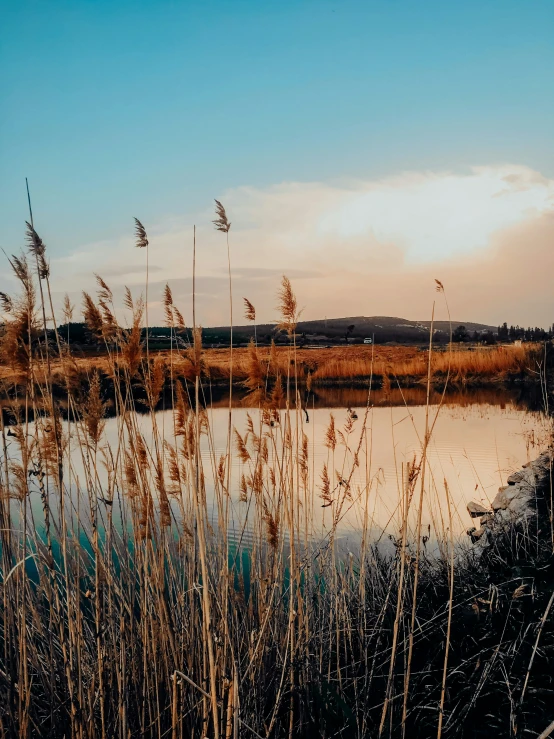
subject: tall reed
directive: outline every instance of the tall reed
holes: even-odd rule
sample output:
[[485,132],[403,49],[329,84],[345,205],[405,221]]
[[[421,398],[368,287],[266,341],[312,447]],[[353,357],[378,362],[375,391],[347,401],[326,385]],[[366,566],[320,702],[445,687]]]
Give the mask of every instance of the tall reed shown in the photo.
[[[295,337],[299,306],[290,281],[283,277],[277,301],[288,347],[263,354],[256,344],[249,346],[236,373],[250,395],[243,427],[229,427],[222,441],[209,400],[214,370],[204,349],[193,289],[192,341],[184,348],[175,338],[186,326],[168,286],[162,300],[172,340],[170,354],[154,355],[141,335],[147,304],[127,290],[123,302],[129,325],[122,329],[112,291],[99,275],[96,295],[85,294],[82,305],[88,330],[104,348],[103,364],[78,363],[61,335],[50,341],[51,371],[44,371],[48,359],[36,282],[44,278],[44,298],[55,320],[47,278],[32,273],[24,256],[10,259],[20,294],[0,296],[6,319],[0,339],[0,361],[11,370],[0,382],[2,397],[0,488],[0,737],[38,736],[97,737],[348,737],[513,736],[546,729],[554,687],[549,661],[554,642],[551,614],[550,526],[510,528],[479,563],[454,540],[450,493],[447,511],[433,510],[433,528],[423,529],[423,509],[437,489],[425,457],[435,426],[431,405],[435,352],[426,354],[428,416],[417,457],[399,470],[399,489],[389,529],[378,532],[375,517],[381,482],[372,444],[372,411],[377,350],[373,349],[359,408],[328,418],[325,445],[315,446],[313,406]],[[343,526],[347,518],[359,520],[359,536],[346,539]],[[550,515],[548,496],[538,496],[537,522]],[[394,372],[388,372],[386,392],[399,393]],[[51,376],[56,366],[64,392],[55,391]],[[118,410],[114,420],[106,420],[108,401]],[[196,286],[196,232],[194,236],[193,282]]]

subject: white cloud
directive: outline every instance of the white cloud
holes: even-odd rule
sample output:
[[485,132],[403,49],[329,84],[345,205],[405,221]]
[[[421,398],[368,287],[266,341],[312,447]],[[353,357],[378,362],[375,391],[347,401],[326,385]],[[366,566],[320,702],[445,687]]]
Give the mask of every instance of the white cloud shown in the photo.
[[470,174],[411,174],[363,185],[336,209],[323,216],[319,225],[321,234],[333,234],[340,240],[373,233],[378,241],[391,241],[404,249],[407,262],[430,262],[473,250],[487,248],[493,233],[542,212],[554,203],[554,182],[538,177],[533,171],[523,167],[472,168]]
[[[279,273],[291,273],[301,301],[306,307],[305,316],[393,314],[414,318],[424,317],[423,307],[429,301],[426,280],[451,274],[457,303],[452,307],[456,318],[467,320],[525,320],[550,323],[554,314],[554,304],[548,297],[535,319],[519,317],[523,308],[501,292],[514,277],[514,251],[525,265],[529,233],[540,233],[530,225],[542,222],[541,238],[544,243],[545,216],[554,208],[554,182],[525,166],[507,165],[472,168],[464,173],[440,172],[407,173],[379,180],[326,183],[285,183],[262,189],[240,187],[220,195],[233,225],[230,235],[232,264],[235,274],[236,314],[241,312],[239,302],[244,294],[256,303],[261,320],[275,319],[275,293]],[[186,280],[191,274],[192,223],[200,224],[197,230],[198,289],[202,294],[200,308],[204,325],[222,323],[228,320],[227,300],[222,271],[226,269],[225,237],[211,228],[212,211],[180,217],[148,227],[151,245],[152,278],[160,290],[165,280],[179,282],[182,300],[189,300]],[[58,290],[66,289],[67,284],[84,283],[84,273],[98,271],[115,285],[134,284],[140,289],[144,280],[139,271],[144,256],[133,245],[132,232],[113,241],[82,249],[52,267],[59,272]],[[488,263],[490,290],[470,299],[469,280]],[[519,281],[532,280],[520,271]],[[489,299],[501,288],[495,304]],[[509,260],[504,256],[509,243]]]

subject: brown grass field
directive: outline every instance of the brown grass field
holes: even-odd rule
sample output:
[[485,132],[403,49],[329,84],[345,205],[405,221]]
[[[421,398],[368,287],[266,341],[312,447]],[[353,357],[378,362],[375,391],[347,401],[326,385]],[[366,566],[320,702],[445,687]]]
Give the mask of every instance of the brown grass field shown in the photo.
[[[36,273],[24,254],[11,260],[20,291],[14,297],[0,293],[5,318],[0,344],[0,739],[23,737],[221,739],[261,738],[454,739],[538,735],[552,715],[554,633],[548,617],[552,606],[552,486],[536,491],[537,515],[499,536],[479,560],[456,540],[452,520],[456,502],[444,480],[445,509],[425,528],[424,509],[441,485],[430,469],[428,451],[449,383],[463,396],[463,384],[493,383],[496,395],[510,389],[502,380],[543,378],[545,347],[458,348],[431,353],[411,347],[349,346],[314,350],[272,346],[204,351],[193,311],[193,347],[156,353],[140,340],[148,319],[146,303],[126,293],[125,306],[131,313],[131,328],[124,331],[114,317],[112,291],[100,277],[97,303],[85,292],[83,318],[105,354],[84,356],[55,332],[55,348],[45,339],[48,313],[55,319],[44,243],[30,225],[27,238]],[[373,516],[380,486],[370,415],[370,377],[388,403],[426,402],[425,424],[414,459],[397,464],[397,488],[389,493],[394,519],[382,531]],[[300,408],[298,386],[309,391],[313,383],[326,398],[355,387],[364,410],[338,426],[330,413],[323,443],[316,446]],[[299,313],[290,281],[284,276],[279,294],[280,328],[293,338]],[[212,385],[227,389],[227,423],[217,428],[210,410]],[[239,429],[233,414],[233,396],[247,394],[253,410]],[[184,325],[167,286],[164,299],[168,327],[182,332]],[[343,520],[355,505],[360,513],[353,536],[344,537]],[[216,228],[229,232],[224,208],[218,202]],[[165,424],[156,411],[171,397],[171,420]],[[149,248],[145,229],[137,220],[137,247]],[[115,417],[114,435],[107,428],[108,397]],[[73,309],[67,298],[63,315],[69,322]]]
[[[296,365],[299,380],[303,382],[309,375],[314,385],[366,384],[372,375],[379,386],[386,375],[393,385],[397,383],[402,386],[426,382],[428,370],[428,351],[409,346],[369,346],[351,345],[311,349],[284,347],[234,348],[233,353],[234,381],[239,384],[248,379],[253,356],[269,376],[293,374]],[[531,367],[535,366],[534,356],[537,350],[534,345],[506,346],[456,348],[432,352],[431,375],[433,382],[443,383],[450,370],[449,382],[454,383],[486,384],[501,382],[514,377],[532,377]],[[229,348],[217,349],[205,349],[203,353],[204,376],[214,382],[229,380]],[[175,376],[192,377],[192,367],[187,352],[174,350],[172,360],[169,351],[156,351],[155,356],[169,367],[172,361]],[[106,354],[91,356],[73,356],[74,367],[86,375],[94,369],[109,375],[112,359]],[[10,364],[0,364],[0,380],[15,379]],[[63,372],[60,360],[51,359],[52,377],[61,379]],[[37,379],[41,379],[47,368],[38,362],[35,370]]]

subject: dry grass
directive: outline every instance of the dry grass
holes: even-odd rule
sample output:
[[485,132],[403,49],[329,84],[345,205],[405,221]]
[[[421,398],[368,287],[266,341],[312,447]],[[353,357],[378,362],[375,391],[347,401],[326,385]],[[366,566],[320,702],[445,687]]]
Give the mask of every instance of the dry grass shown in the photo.
[[[309,373],[314,385],[362,381],[366,384],[372,372],[378,386],[386,374],[392,383],[399,382],[401,386],[427,380],[427,352],[410,346],[390,347],[376,346],[372,357],[371,347],[351,345],[326,349],[295,349],[295,359],[291,359],[289,347],[258,347],[257,354],[260,370],[265,377],[286,376],[289,371],[297,372],[300,381],[304,383]],[[454,383],[495,383],[519,375],[531,380],[538,379],[534,363],[535,344],[519,346],[479,347],[473,349],[433,351],[431,364],[432,380],[439,383],[444,380],[450,366],[450,381]],[[215,382],[229,380],[229,349],[203,349],[204,376]],[[248,382],[252,372],[252,357],[249,348],[234,348],[234,380],[238,383]],[[111,369],[108,355],[100,355],[72,358],[75,365],[83,374],[96,370],[107,375]],[[185,353],[174,351],[172,360],[168,351],[160,351],[155,353],[169,365],[171,359],[176,376],[191,379],[194,374]],[[51,358],[51,368],[55,382],[61,382],[64,375],[63,363],[56,358]],[[7,381],[15,378],[10,364],[0,364],[0,379]],[[34,372],[41,383],[46,378],[47,367],[38,363]]]
[[[106,345],[103,357],[75,359],[58,345],[58,360],[33,339],[42,331],[34,282],[40,280],[40,311],[50,299],[49,274],[40,260],[34,277],[21,259],[13,262],[23,296],[5,304],[13,306],[0,351],[6,370],[0,380],[3,405],[12,412],[9,428],[0,413],[0,738],[41,736],[83,739],[145,737],[225,737],[344,737],[519,736],[518,732],[535,733],[547,723],[554,687],[548,656],[554,648],[554,634],[544,615],[550,594],[534,575],[515,574],[517,562],[539,562],[547,583],[550,551],[538,526],[516,533],[479,568],[468,555],[455,561],[451,529],[437,527],[438,556],[427,555],[421,527],[409,533],[410,514],[435,483],[424,472],[432,424],[427,428],[419,457],[398,471],[400,526],[391,536],[390,554],[373,544],[370,496],[375,475],[367,413],[351,414],[340,428],[331,416],[323,450],[311,448],[297,387],[299,382],[370,376],[372,351],[365,346],[314,351],[289,348],[236,350],[234,373],[254,398],[245,429],[234,429],[230,398],[228,440],[218,447],[208,411],[199,402],[213,380],[230,378],[228,351],[202,351],[198,331],[192,348],[149,357],[139,339],[144,305],[126,294],[134,331],[123,335],[114,320],[110,288],[99,278],[98,298],[84,297],[88,325]],[[463,379],[475,372],[503,375],[526,363],[526,351],[496,350],[486,353],[454,353],[453,372]],[[426,357],[410,349],[376,347],[375,374],[420,376]],[[363,511],[359,535],[344,552],[338,532],[343,516],[357,500]],[[107,437],[100,373],[112,381],[117,434]],[[289,281],[282,281],[282,325],[293,335],[297,305]],[[165,386],[171,394],[172,422],[163,425],[155,411]],[[323,505],[329,523],[323,537],[313,524]],[[227,233],[231,225],[219,203],[217,227]],[[444,370],[446,357],[438,354],[431,367],[435,376]],[[147,435],[136,411],[139,406],[148,414],[151,431]],[[176,317],[170,294],[166,294],[167,317],[173,327]],[[324,475],[315,474],[314,458],[324,454]],[[361,407],[370,408],[369,388]]]

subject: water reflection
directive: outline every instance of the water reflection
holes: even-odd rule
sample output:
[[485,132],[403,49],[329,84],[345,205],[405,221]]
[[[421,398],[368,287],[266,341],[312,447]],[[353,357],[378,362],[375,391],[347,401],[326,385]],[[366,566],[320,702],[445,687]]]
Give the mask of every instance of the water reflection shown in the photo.
[[[421,385],[405,388],[392,387],[388,390],[374,389],[368,394],[368,389],[336,386],[318,386],[312,387],[309,393],[303,388],[299,388],[302,407],[321,409],[330,408],[364,407],[368,402],[375,406],[417,406],[426,404],[427,386]],[[504,385],[499,386],[456,388],[447,389],[444,395],[444,405],[462,407],[477,405],[490,405],[504,408],[509,406],[524,410],[540,410],[544,402],[539,389],[532,387],[512,387]],[[219,386],[204,387],[203,404],[215,408],[227,408],[229,404],[228,388]],[[256,408],[259,403],[258,399],[240,388],[233,390],[233,407]],[[443,397],[443,390],[432,388],[430,394],[430,404],[437,405]]]
[[[420,462],[426,419],[426,389],[422,387],[371,392],[363,389],[319,387],[302,400],[302,412],[291,411],[291,435],[301,440],[306,433],[308,458],[305,482],[296,486],[298,520],[310,538],[320,539],[330,532],[334,516],[340,508],[338,531],[342,537],[357,536],[365,528],[373,540],[399,535],[402,516],[401,503],[407,462]],[[429,415],[433,431],[428,450],[428,466],[423,494],[423,526],[431,539],[443,537],[448,527],[447,488],[453,512],[453,530],[460,535],[472,524],[465,507],[471,499],[488,506],[508,475],[539,454],[550,438],[550,421],[541,412],[530,410],[529,398],[503,387],[447,392],[440,410],[441,393],[431,393]],[[218,460],[226,453],[228,441],[228,393],[221,388],[208,388],[204,395],[210,431],[202,437],[202,461],[208,505],[213,526],[217,527],[215,495]],[[262,424],[261,412],[250,397],[235,395],[232,424],[244,438],[249,423],[260,437],[265,434],[269,441],[268,465],[280,466],[285,432],[285,410],[272,428]],[[252,478],[255,471],[255,453],[242,461],[233,453],[229,503],[231,535],[236,538],[249,538],[253,530],[251,494],[240,493],[243,478]],[[175,444],[173,410],[157,411],[154,422],[149,414],[137,414],[135,420],[148,448],[155,449],[154,435],[159,434],[158,442]],[[117,459],[118,444],[125,443],[126,430],[119,417],[107,419],[100,447],[106,450],[105,459]],[[78,451],[72,456],[72,491],[82,487],[86,476]],[[415,487],[408,520],[412,537],[414,533],[420,492],[419,480]],[[322,495],[324,465],[328,471],[333,503],[326,507]],[[338,440],[334,451],[324,444],[332,413]],[[35,495],[33,506],[36,520],[41,518],[41,502]],[[173,500],[173,515],[178,519],[184,508]],[[107,475],[99,463],[98,478],[104,483]],[[76,440],[76,424],[65,424]],[[124,484],[115,492],[125,497]]]

